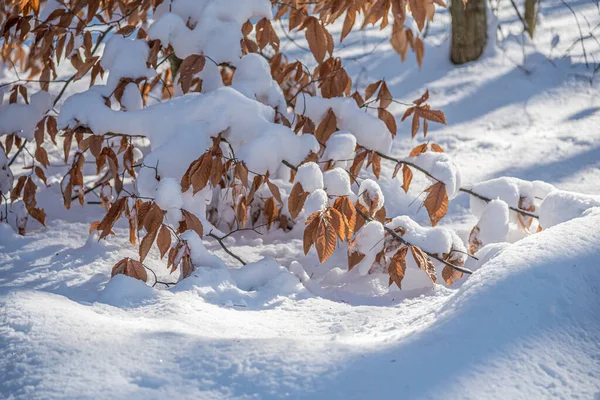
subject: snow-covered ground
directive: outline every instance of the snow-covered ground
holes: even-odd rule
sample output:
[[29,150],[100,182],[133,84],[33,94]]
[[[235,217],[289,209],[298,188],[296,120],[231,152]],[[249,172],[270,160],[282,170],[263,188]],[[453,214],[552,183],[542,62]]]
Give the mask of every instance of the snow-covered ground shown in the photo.
[[[386,281],[344,272],[345,260],[333,258],[321,266],[314,254],[303,255],[301,232],[244,233],[228,238],[227,247],[252,263],[241,269],[199,269],[192,276],[169,290],[153,288],[122,275],[110,280],[110,269],[118,259],[137,254],[128,244],[125,225],[117,225],[116,236],[100,242],[88,234],[90,223],[98,219],[102,211],[91,206],[64,211],[55,179],[65,167],[49,168],[51,186],[37,198],[49,215],[46,229],[30,222],[31,230],[24,238],[5,225],[0,225],[0,398],[226,398],[520,399],[555,398],[599,399],[600,395],[600,213],[598,209],[512,244],[456,287],[409,291],[389,290]],[[561,189],[600,195],[600,77],[587,67],[580,47],[574,46],[571,59],[560,57],[579,36],[573,15],[560,1],[542,1],[541,17],[534,44],[513,35],[489,49],[483,60],[457,68],[448,61],[448,13],[439,13],[429,31],[424,64],[420,72],[411,56],[403,65],[384,38],[388,33],[371,29],[348,36],[339,53],[360,85],[385,77],[394,98],[410,102],[429,88],[432,106],[445,111],[449,126],[432,126],[427,138],[441,145],[459,166],[465,187],[500,175],[546,181]],[[407,196],[392,175],[394,164],[382,163],[381,182],[389,215],[407,213],[426,226],[427,216],[414,199],[414,189]],[[464,240],[477,220],[470,212],[468,196],[464,193],[453,199],[441,225],[455,229]],[[568,1],[579,16],[585,34],[600,22],[596,3],[589,1]],[[392,152],[402,158],[421,140],[410,141],[409,124],[401,124]],[[500,22],[504,35],[518,31],[519,22],[508,2],[501,3]],[[146,261],[164,281],[176,279],[166,273],[155,248]],[[307,61],[311,57],[291,41],[282,40],[282,50]],[[593,40],[586,40],[588,63],[600,62],[600,47]],[[239,264],[211,240],[205,245],[235,268]],[[87,82],[77,82],[69,90],[85,91]],[[51,163],[60,164],[59,150],[51,155]],[[405,109],[391,106],[397,118]]]

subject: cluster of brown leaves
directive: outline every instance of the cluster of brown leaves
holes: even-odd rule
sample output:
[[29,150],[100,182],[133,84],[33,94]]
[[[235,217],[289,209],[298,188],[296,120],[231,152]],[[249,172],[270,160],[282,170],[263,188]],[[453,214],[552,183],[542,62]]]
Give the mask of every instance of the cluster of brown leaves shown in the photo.
[[409,44],[416,54],[419,65],[422,61],[424,48],[421,39],[414,36],[410,30],[404,28],[407,12],[407,8],[417,23],[419,31],[423,30],[427,18],[432,22],[435,12],[434,3],[445,8],[443,0],[394,0],[342,0],[338,1],[320,0],[313,2],[303,2],[296,0],[272,1],[278,7],[275,19],[281,19],[287,15],[289,32],[295,29],[299,31],[304,30],[310,50],[316,60],[320,63],[324,61],[326,53],[333,54],[333,39],[326,26],[331,24],[344,15],[344,19],[340,42],[344,40],[354,27],[358,13],[364,14],[364,21],[361,29],[371,24],[375,25],[379,23],[381,30],[389,24],[389,15],[393,17],[393,32],[390,42],[404,61]]
[[439,123],[447,125],[444,113],[438,110],[431,110],[430,106],[424,103],[428,100],[429,96],[428,89],[423,96],[413,102],[415,106],[408,108],[400,121],[403,121],[413,114],[411,133],[412,137],[415,137],[420,127],[420,119],[423,119],[423,133],[426,137],[428,130],[428,121]]
[[356,212],[352,203],[347,196],[342,196],[337,198],[333,206],[311,214],[307,220],[303,238],[304,253],[307,254],[311,247],[314,245],[321,263],[325,262],[334,252],[337,244],[337,240],[343,241],[349,241],[354,233],[356,218]]
[[[145,202],[138,198],[128,197],[121,197],[110,206],[107,213],[101,221],[94,222],[90,228],[90,232],[98,231],[100,240],[113,233],[113,227],[124,213],[129,223],[129,239],[132,245],[136,245],[137,239],[142,228],[146,232],[140,243],[139,250],[139,263],[142,263],[155,242],[162,258],[169,252],[168,265],[172,268],[171,272],[175,271],[178,266],[182,266],[184,276],[188,276],[193,270],[193,265],[190,258],[189,248],[186,242],[179,239],[178,235],[188,230],[194,230],[200,237],[204,236],[202,224],[196,216],[185,209],[181,209],[183,217],[176,231],[163,222],[166,213],[154,201]],[[178,237],[177,243],[173,246],[172,236]]]
[[201,155],[198,159],[191,163],[181,180],[182,192],[186,192],[191,186],[193,189],[193,195],[205,188],[209,182],[215,187],[222,181],[222,176],[227,167],[223,157],[223,152],[220,146],[221,141],[220,138],[213,138],[213,145],[208,151]]
[[413,258],[418,267],[423,270],[435,285],[437,279],[435,267],[433,263],[427,254],[423,250],[416,246],[412,245],[408,246],[404,245],[399,248],[388,260],[389,283],[390,287],[394,282],[401,290],[401,284],[406,272],[406,258],[409,248]]
[[[29,215],[41,224],[45,226],[45,220],[46,214],[44,210],[37,207],[37,203],[36,196],[37,186],[34,182],[31,175],[28,176],[24,175],[19,177],[16,184],[11,192],[11,202],[13,202],[20,197],[22,192],[25,207]],[[35,169],[37,175],[43,174],[43,172],[39,167]],[[24,234],[24,231],[19,233]]]

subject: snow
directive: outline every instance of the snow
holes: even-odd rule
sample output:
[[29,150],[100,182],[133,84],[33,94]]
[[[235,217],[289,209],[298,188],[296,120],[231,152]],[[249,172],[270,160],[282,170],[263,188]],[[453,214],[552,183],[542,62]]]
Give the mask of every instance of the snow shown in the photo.
[[358,194],[359,203],[364,206],[367,210],[371,210],[377,211],[384,206],[385,199],[382,191],[378,183],[371,179],[365,179],[360,183],[357,194]]
[[173,227],[177,228],[178,224],[183,218],[181,211],[184,205],[184,202],[180,182],[172,178],[163,178],[158,184],[156,188],[156,192],[153,197],[156,204],[163,210],[167,211],[167,220]]
[[324,210],[329,204],[328,193],[321,189],[315,189],[310,193],[305,202],[304,207],[305,212],[307,216],[308,216],[318,211]]
[[[522,197],[526,198],[531,203],[536,203],[535,199],[544,199],[555,188],[548,183],[536,181],[531,182],[516,178],[510,177],[503,177],[477,183],[470,188],[477,193],[492,199],[498,198],[506,203],[509,207],[519,208],[519,202]],[[480,217],[486,206],[485,202],[472,196],[470,200],[470,204],[473,215]],[[511,213],[511,221],[516,222],[517,215],[513,210]]]
[[[64,128],[82,125],[87,126],[97,135],[113,132],[134,135],[143,134],[149,138],[153,149],[157,149],[161,155],[151,153],[144,160],[144,164],[154,166],[159,160],[159,168],[166,176],[180,178],[191,162],[210,147],[210,136],[216,137],[220,133],[235,147],[238,158],[246,162],[247,167],[254,172],[263,174],[269,171],[275,172],[284,160],[297,165],[312,151],[317,151],[319,145],[311,135],[296,136],[292,130],[282,125],[273,123],[274,110],[254,100],[249,99],[234,89],[224,87],[205,94],[190,94],[142,109],[124,113],[105,107],[100,88],[94,87],[89,91],[71,96],[65,103],[58,119],[59,127]],[[178,158],[173,159],[175,153]],[[264,152],[267,147],[270,151]]]
[[11,191],[13,184],[14,179],[12,171],[8,165],[9,161],[5,153],[3,148],[0,148],[0,195],[8,195]]
[[600,196],[589,195],[559,190],[550,193],[544,200],[540,206],[540,225],[544,228],[548,228],[575,218],[581,217],[588,210],[595,207],[600,207]]
[[333,196],[347,196],[352,193],[351,188],[350,178],[348,173],[344,169],[337,167],[336,168],[323,172],[322,177],[323,175],[324,188],[328,195]]
[[340,166],[346,166],[348,162],[347,160],[351,160],[354,156],[357,141],[355,136],[346,131],[338,131],[330,136],[325,150],[322,157],[325,160],[333,160],[342,165]]
[[[183,59],[193,54],[205,54],[210,56],[216,63],[231,62],[240,58],[241,54],[239,43],[242,38],[241,28],[243,23],[252,18],[272,18],[270,3],[266,0],[234,0],[226,2],[216,2],[204,0],[177,0],[169,2],[164,2],[158,7],[155,15],[156,19],[148,31],[148,35],[151,40],[159,40],[164,47],[173,46],[176,55]],[[185,25],[190,22],[192,29]]]
[[295,182],[300,183],[302,187],[305,192],[312,192],[318,189],[323,189],[323,175],[320,168],[317,164],[313,162],[309,162],[302,165],[298,168],[295,178]]
[[477,224],[480,230],[478,238],[484,245],[506,241],[509,230],[509,211],[508,206],[503,200],[491,200],[486,206]]
[[468,268],[472,271],[476,271],[489,261],[501,254],[504,250],[510,246],[510,243],[506,242],[500,242],[487,245],[483,247],[475,253],[474,258],[467,258],[465,265]]
[[[445,227],[438,226],[434,227],[424,227],[420,225],[408,216],[396,216],[384,226],[395,231],[401,227],[401,232],[399,234],[403,239],[429,253],[436,254],[441,257],[445,254],[449,254],[453,259],[460,263],[464,263],[467,259],[466,255],[467,251],[463,242],[454,231]],[[411,290],[417,288],[425,288],[431,286],[431,281],[424,272],[420,271],[410,254],[406,257],[407,263],[407,270],[405,278],[402,282],[402,286],[404,290]],[[434,259],[432,261],[436,267],[438,283],[444,281],[441,274],[444,265]]]
[[108,78],[104,94],[107,95],[113,93],[122,78],[129,78],[133,80],[141,78],[152,78],[156,75],[156,71],[151,68],[147,67],[146,62],[149,56],[149,48],[146,40],[128,39],[120,35],[113,35],[107,42],[100,62],[102,67],[109,72]]
[[121,98],[121,103],[124,108],[128,111],[132,111],[141,109],[143,107],[143,103],[140,91],[137,85],[133,83],[129,83],[126,87]]
[[24,139],[33,140],[36,127],[38,122],[45,115],[48,110],[52,108],[52,96],[47,92],[43,91],[39,91],[31,96],[29,104],[23,104],[17,103],[0,105],[0,136],[4,135],[15,134]]
[[337,126],[340,130],[349,132],[354,135],[358,144],[371,150],[375,150],[388,154],[391,148],[392,138],[391,134],[383,121],[359,108],[354,100],[349,98],[333,98],[329,99],[302,94],[297,101],[296,113],[309,117],[317,127],[329,110],[330,108],[336,117]]
[[[422,168],[438,180],[445,184],[447,195],[449,200],[455,198],[458,193],[461,186],[461,176],[457,166],[446,153],[433,152],[428,151],[410,159],[414,164]],[[432,183],[436,183],[436,181],[432,179]]]
[[287,105],[281,89],[277,83],[271,77],[270,67],[265,58],[257,54],[250,53],[243,57],[235,63],[236,69],[232,81],[232,87],[242,93],[249,98],[258,100],[262,103],[270,106],[277,110],[288,118]]
[[363,226],[357,234],[352,245],[351,250],[353,252],[357,252],[364,255],[364,257],[355,267],[360,275],[364,276],[368,273],[378,253],[383,249],[384,243],[384,235],[385,233],[383,225],[377,221],[370,221]]
[[[593,397],[600,382],[596,355],[600,347],[593,333],[599,329],[596,295],[600,275],[595,263],[600,252],[599,213],[550,228],[506,248],[471,277],[457,291],[435,290],[420,298],[386,306],[352,305],[316,297],[301,289],[282,297],[269,283],[286,273],[269,260],[236,274],[225,269],[204,268],[180,286],[168,291],[149,288],[126,276],[109,281],[102,243],[81,249],[84,224],[52,225],[56,238],[42,243],[35,236],[19,237],[2,227],[0,244],[18,259],[4,260],[4,277],[0,291],[1,373],[0,393],[23,397],[111,397],[152,398],[174,395],[186,397],[275,398],[286,392],[289,397],[337,398],[364,395],[392,399],[400,390],[409,398],[432,398],[445,397],[467,399],[501,396],[505,398]],[[55,255],[55,243],[60,243],[69,238],[72,247]],[[45,253],[52,264],[27,265]],[[426,377],[416,365],[431,366]],[[71,253],[87,251],[86,260]],[[252,284],[256,291],[240,289]],[[92,272],[104,270],[98,277]]]

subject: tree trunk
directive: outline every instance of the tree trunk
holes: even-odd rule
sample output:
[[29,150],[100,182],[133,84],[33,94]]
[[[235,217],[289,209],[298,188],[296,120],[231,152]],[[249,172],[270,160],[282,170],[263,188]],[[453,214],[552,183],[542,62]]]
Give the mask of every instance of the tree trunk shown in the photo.
[[527,25],[527,29],[530,37],[533,39],[535,29],[536,21],[536,4],[537,0],[525,0],[525,11],[524,18]]
[[463,64],[478,59],[482,54],[486,44],[487,38],[487,19],[486,0],[468,0],[466,8],[461,0],[452,0],[450,9],[452,20],[452,30],[451,59],[454,64]]

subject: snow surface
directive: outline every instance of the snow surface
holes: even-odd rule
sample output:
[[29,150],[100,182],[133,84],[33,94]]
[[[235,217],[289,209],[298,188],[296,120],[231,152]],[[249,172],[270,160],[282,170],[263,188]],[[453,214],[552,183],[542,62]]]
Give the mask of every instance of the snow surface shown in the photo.
[[509,246],[474,274],[458,290],[432,289],[419,298],[375,306],[336,302],[311,294],[296,277],[270,259],[233,271],[217,267],[204,267],[173,290],[157,290],[124,276],[109,282],[105,262],[116,259],[116,243],[85,241],[86,224],[51,222],[52,238],[41,232],[21,238],[5,225],[0,226],[3,274],[0,284],[0,373],[0,393],[21,398],[158,398],[172,396],[191,398],[365,398],[396,398],[399,391],[409,398],[528,398],[569,397],[594,398],[600,382],[598,329],[600,271],[597,262],[600,251],[600,213],[596,213],[561,224]]

